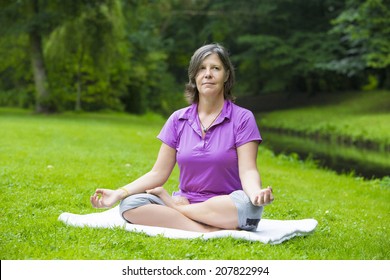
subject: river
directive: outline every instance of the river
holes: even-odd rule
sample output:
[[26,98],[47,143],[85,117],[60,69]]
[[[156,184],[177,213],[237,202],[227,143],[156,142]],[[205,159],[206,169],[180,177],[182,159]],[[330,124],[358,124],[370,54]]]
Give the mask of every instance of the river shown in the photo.
[[325,141],[314,140],[302,137],[289,135],[268,131],[263,128],[262,133],[263,141],[262,145],[266,146],[277,154],[283,153],[286,154],[296,153],[301,159],[305,159],[309,157],[317,162],[319,166],[325,167],[336,171],[340,173],[352,173],[356,175],[370,179],[375,178],[382,178],[386,176],[390,176],[390,152],[383,152],[348,146],[341,145],[337,143],[332,143]]

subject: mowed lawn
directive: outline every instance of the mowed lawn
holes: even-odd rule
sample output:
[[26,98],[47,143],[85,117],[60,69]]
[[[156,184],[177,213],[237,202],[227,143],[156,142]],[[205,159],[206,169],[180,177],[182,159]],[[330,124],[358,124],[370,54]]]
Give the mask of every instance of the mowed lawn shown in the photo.
[[[247,260],[264,259],[271,260],[332,259],[390,259],[390,181],[388,177],[381,180],[366,180],[348,175],[339,175],[334,172],[318,168],[314,162],[301,161],[291,156],[275,156],[272,152],[261,147],[259,151],[258,164],[264,186],[272,185],[276,197],[274,203],[265,209],[264,218],[273,219],[294,219],[315,218],[319,223],[315,233],[309,236],[295,238],[278,245],[272,245],[229,238],[206,240],[175,240],[162,237],[150,237],[140,233],[132,233],[119,229],[99,229],[70,227],[57,220],[62,212],[89,213],[101,211],[92,208],[89,202],[90,196],[97,187],[119,188],[151,169],[161,143],[155,138],[164,123],[164,118],[155,115],[137,116],[110,113],[92,114],[66,114],[46,116],[38,116],[22,110],[2,108],[0,112],[0,186],[1,190],[0,255],[1,260],[30,259],[73,259],[77,260],[88,259],[156,259],[180,260],[187,259],[222,259]],[[165,187],[170,191],[176,190],[178,183],[178,172],[176,168]]]

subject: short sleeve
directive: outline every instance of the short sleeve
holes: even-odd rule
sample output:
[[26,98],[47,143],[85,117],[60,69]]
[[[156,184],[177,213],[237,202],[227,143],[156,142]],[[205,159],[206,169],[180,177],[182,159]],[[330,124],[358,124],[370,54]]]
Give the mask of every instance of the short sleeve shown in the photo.
[[177,145],[177,114],[173,113],[168,119],[161,130],[157,137],[159,139],[164,143],[171,147],[172,148],[176,149]]
[[245,110],[239,119],[239,123],[237,127],[236,136],[236,147],[238,147],[246,143],[253,141],[258,141],[259,143],[263,142],[254,116],[253,113],[248,110]]

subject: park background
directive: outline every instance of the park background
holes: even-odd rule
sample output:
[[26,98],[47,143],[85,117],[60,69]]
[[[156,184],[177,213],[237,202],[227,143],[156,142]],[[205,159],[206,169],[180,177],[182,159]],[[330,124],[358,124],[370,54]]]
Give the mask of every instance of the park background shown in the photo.
[[[178,1],[73,0],[65,1],[22,0],[18,1],[0,0],[0,140],[1,232],[0,259],[389,259],[390,185],[389,170],[390,132],[390,0],[340,0]],[[96,210],[89,205],[89,197],[96,187],[116,188],[128,183],[150,169],[157,153],[159,143],[155,137],[168,117],[173,111],[186,105],[183,96],[184,85],[187,81],[187,66],[193,51],[204,43],[219,42],[229,50],[236,72],[237,83],[234,89],[238,104],[250,109],[255,113],[264,141],[260,148],[258,162],[264,183],[274,186],[277,201],[266,209],[265,218],[284,219],[316,218],[319,222],[317,230],[312,236],[296,239],[274,246],[227,238],[219,240],[171,240],[115,230],[69,228],[56,220],[61,212],[88,213]],[[177,187],[177,169],[166,184],[170,192]]]

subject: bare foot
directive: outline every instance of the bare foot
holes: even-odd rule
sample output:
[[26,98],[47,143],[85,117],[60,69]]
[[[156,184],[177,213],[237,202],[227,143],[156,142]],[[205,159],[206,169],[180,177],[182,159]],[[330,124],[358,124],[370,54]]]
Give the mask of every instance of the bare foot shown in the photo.
[[185,197],[181,196],[172,196],[173,202],[174,200],[175,205],[179,206],[184,205],[188,205],[190,204],[189,200]]
[[156,188],[148,190],[145,191],[149,194],[152,194],[158,196],[166,205],[167,206],[176,209],[176,205],[174,201],[167,191],[162,187],[156,187]]

